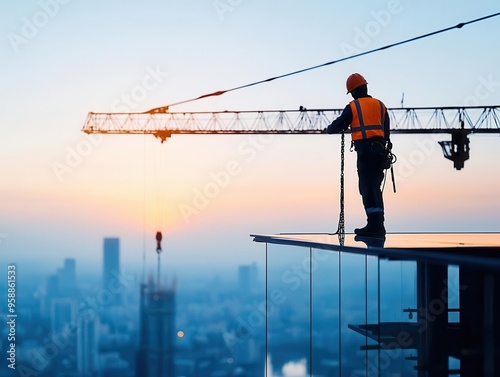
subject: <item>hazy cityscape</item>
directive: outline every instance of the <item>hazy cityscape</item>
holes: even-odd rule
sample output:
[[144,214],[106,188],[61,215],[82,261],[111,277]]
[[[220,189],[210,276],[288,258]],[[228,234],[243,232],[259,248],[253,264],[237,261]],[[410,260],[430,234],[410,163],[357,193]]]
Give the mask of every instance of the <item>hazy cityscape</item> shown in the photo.
[[[120,270],[120,244],[118,238],[105,238],[103,244],[102,274],[99,279],[78,275],[78,260],[69,257],[61,261],[61,267],[39,282],[23,275],[17,289],[17,323],[15,337],[16,368],[19,375],[54,376],[135,376],[164,375],[155,371],[145,372],[146,365],[153,366],[156,358],[168,355],[169,361],[163,364],[169,368],[174,368],[177,376],[210,375],[245,367],[246,375],[262,375],[264,327],[252,333],[252,340],[239,343],[235,334],[237,313],[244,314],[246,303],[263,298],[264,283],[258,280],[256,264],[239,267],[239,281],[228,284],[215,280],[208,282],[205,290],[177,293],[176,278],[158,280],[157,276],[138,276],[138,272],[130,273]],[[2,349],[7,349],[8,328],[2,326]],[[14,372],[2,366],[1,376],[11,376]],[[154,354],[155,347],[164,350],[165,355]],[[167,345],[159,347],[163,340]],[[7,292],[2,290],[4,298]]]
[[[16,373],[22,376],[72,376],[89,377],[112,376],[264,376],[266,366],[268,376],[306,376],[310,361],[318,376],[338,376],[340,351],[342,355],[343,372],[349,375],[364,375],[369,370],[361,349],[369,340],[347,328],[349,324],[375,322],[380,319],[403,319],[402,307],[415,307],[414,263],[410,262],[385,262],[381,295],[376,294],[374,277],[363,276],[361,265],[366,262],[369,270],[374,268],[376,259],[366,261],[364,257],[344,255],[342,265],[345,278],[340,284],[337,278],[339,263],[330,253],[317,251],[314,261],[319,266],[313,270],[314,310],[309,310],[310,277],[306,265],[307,254],[295,251],[282,258],[279,251],[271,252],[268,261],[267,312],[266,303],[265,270],[256,263],[238,266],[235,281],[223,276],[207,277],[204,286],[183,285],[176,277],[145,273],[140,269],[131,274],[120,267],[120,238],[104,238],[101,261],[96,264],[96,277],[78,274],[78,259],[68,258],[60,261],[60,268],[39,281],[20,274],[17,295],[17,321],[15,337]],[[390,368],[413,376],[412,363],[403,359],[415,353],[404,349]],[[2,327],[2,348],[7,349],[8,327]],[[3,367],[0,376],[12,376],[13,371]],[[377,314],[377,302],[382,297],[386,303]],[[344,293],[339,311],[339,291]],[[456,305],[457,296],[450,301],[450,306]],[[450,280],[457,278],[450,269]],[[366,299],[368,306],[360,304]]]
[[3,2],[0,15],[2,106],[0,210],[0,377],[500,377],[500,212],[499,187],[500,83],[498,42],[500,15],[498,0],[429,2],[402,0],[350,2],[273,0],[113,1],[28,0]]

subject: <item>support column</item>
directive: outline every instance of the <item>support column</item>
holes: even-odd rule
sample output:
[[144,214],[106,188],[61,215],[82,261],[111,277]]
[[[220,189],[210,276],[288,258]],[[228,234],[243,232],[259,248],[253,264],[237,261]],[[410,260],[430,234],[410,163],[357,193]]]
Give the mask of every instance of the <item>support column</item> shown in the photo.
[[419,341],[418,360],[418,377],[448,377],[448,348],[446,344],[447,335],[448,315],[447,266],[418,262],[417,265],[417,299],[419,331],[420,335]]
[[426,264],[426,295],[427,321],[428,325],[426,333],[427,355],[428,377],[448,377],[448,356],[447,337],[448,315],[448,296],[447,265]]
[[461,376],[466,377],[484,376],[483,355],[483,337],[484,315],[485,302],[484,299],[484,282],[483,275],[479,272],[466,266],[461,266],[460,271],[460,324],[462,344],[461,347]]

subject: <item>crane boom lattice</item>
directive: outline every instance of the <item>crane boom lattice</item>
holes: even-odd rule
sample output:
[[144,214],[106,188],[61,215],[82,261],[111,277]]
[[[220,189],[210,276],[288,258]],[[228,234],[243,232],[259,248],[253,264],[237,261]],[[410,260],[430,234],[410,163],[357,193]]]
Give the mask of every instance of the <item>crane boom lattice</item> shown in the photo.
[[[152,134],[164,140],[174,134],[318,134],[340,114],[343,109],[316,109],[308,110],[297,110],[234,111],[204,112],[124,113],[89,113],[82,130],[87,133],[116,134]],[[475,107],[434,107],[390,108],[388,112],[391,119],[391,133],[452,133],[458,130],[465,130],[469,133],[500,133],[500,106]]]
[[[89,113],[82,130],[89,134],[152,134],[163,142],[173,135],[226,135],[249,134],[286,134],[291,135],[320,134],[337,117],[341,114],[342,109],[305,109],[301,107],[299,110],[233,111],[199,112],[170,112],[157,110],[140,113]],[[391,120],[391,133],[411,134],[440,133],[449,133],[452,137],[451,141],[440,141],[444,157],[453,161],[456,169],[460,170],[469,156],[469,146],[468,133],[500,134],[500,106],[472,106],[470,107],[433,107],[389,108],[388,112]]]

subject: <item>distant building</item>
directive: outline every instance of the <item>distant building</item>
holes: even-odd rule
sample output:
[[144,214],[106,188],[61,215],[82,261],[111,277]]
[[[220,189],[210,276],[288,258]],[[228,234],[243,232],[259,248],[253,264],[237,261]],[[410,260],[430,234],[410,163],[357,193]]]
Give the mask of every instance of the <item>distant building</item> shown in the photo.
[[53,334],[60,333],[66,333],[68,329],[68,326],[74,326],[76,318],[76,303],[74,299],[68,298],[56,298],[52,300],[51,305],[50,320],[51,318],[51,331]]
[[[120,273],[120,247],[119,238],[104,238],[103,259],[103,289],[110,291],[113,286],[112,282],[116,280]],[[120,305],[122,302],[122,298],[120,293],[114,293],[114,298],[112,304],[116,305]]]
[[52,301],[60,296],[59,293],[58,283],[58,279],[57,275],[53,274],[48,277],[46,281],[45,288],[44,296],[41,300],[41,315],[47,318],[50,318],[51,314]]
[[67,298],[68,299],[77,299],[77,295],[78,291],[76,281],[76,259],[68,258],[64,260],[64,266],[57,269],[56,273],[49,276],[46,281],[44,293],[44,297],[40,300],[41,306],[40,310],[43,317],[52,317],[52,304],[55,299]]
[[76,277],[76,263],[75,259],[71,258],[66,258],[64,261],[64,267],[57,270],[58,290],[62,297],[72,297],[74,298],[77,292]]
[[77,334],[77,365],[78,375],[82,377],[93,377],[98,369],[98,327],[99,323],[97,317],[93,318],[87,318],[83,316],[79,318],[78,325],[79,330]]
[[51,303],[51,313],[50,317],[51,325],[51,331],[49,337],[55,346],[56,345],[59,352],[53,362],[56,369],[60,368],[64,368],[68,375],[74,375],[77,370],[77,363],[75,359],[76,351],[76,344],[77,340],[75,334],[75,329],[77,329],[77,303],[75,299],[69,298],[54,298]]
[[175,366],[174,362],[175,352],[174,346],[176,337],[175,330],[175,285],[169,289],[159,288],[158,290],[151,281],[149,285],[141,284],[140,301],[140,342],[139,349],[137,353],[136,372],[136,377],[169,377],[175,375]]
[[59,333],[67,331],[67,326],[74,326],[76,318],[76,294],[77,290],[76,283],[76,264],[75,259],[64,259],[64,266],[58,269],[55,275],[50,276],[47,281],[47,295],[50,319],[51,321],[51,331],[54,333]]
[[239,266],[238,275],[238,282],[239,292],[243,297],[248,296],[253,294],[257,291],[258,285],[258,272],[257,265],[255,262],[250,265],[243,265]]

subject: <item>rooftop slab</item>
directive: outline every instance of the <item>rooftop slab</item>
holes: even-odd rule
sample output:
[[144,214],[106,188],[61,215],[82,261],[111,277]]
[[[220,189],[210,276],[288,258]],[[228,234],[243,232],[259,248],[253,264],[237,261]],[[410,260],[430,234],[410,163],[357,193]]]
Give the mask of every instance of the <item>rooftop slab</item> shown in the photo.
[[388,234],[383,238],[360,237],[353,234],[345,234],[343,239],[336,234],[320,233],[279,233],[281,234],[260,235],[252,234],[254,241],[272,244],[306,247],[317,249],[355,253],[367,255],[374,255],[382,258],[402,260],[412,260],[436,263],[473,266],[483,269],[500,270],[500,233],[394,233]]

